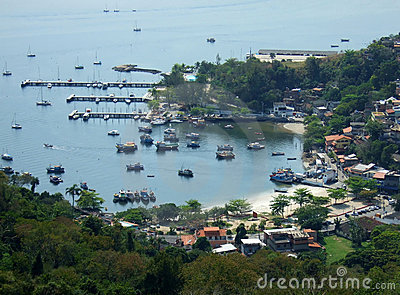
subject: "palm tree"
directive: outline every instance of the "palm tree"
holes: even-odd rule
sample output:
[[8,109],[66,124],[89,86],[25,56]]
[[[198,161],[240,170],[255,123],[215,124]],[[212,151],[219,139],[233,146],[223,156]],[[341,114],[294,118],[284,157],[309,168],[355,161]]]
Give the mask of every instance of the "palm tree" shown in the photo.
[[67,188],[66,189],[66,194],[68,194],[72,196],[72,201],[73,201],[72,205],[74,208],[75,195],[79,196],[82,192],[81,188],[76,184],[73,184],[71,187]]
[[278,215],[282,215],[283,218],[284,214],[284,209],[290,205],[290,200],[288,196],[281,194],[280,194],[271,201],[271,203],[270,207],[272,211],[273,214]]
[[313,198],[313,195],[310,193],[308,189],[304,188],[300,188],[296,190],[295,190],[294,194],[291,198],[294,202],[300,205],[301,208],[304,205],[302,204],[310,203]]
[[36,186],[39,185],[39,179],[36,177],[31,177],[30,186],[31,184],[31,190],[33,194],[35,191]]

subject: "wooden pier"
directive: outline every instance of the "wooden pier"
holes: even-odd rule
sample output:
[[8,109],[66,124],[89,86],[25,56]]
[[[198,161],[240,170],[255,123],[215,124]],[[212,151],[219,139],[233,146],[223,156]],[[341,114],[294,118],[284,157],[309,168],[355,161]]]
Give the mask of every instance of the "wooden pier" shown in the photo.
[[78,96],[74,94],[71,94],[66,100],[67,103],[76,102],[74,101],[81,102],[94,102],[98,103],[103,102],[123,102],[127,104],[131,103],[132,102],[146,102],[152,100],[150,96],[141,97],[121,96],[93,96],[95,95],[87,96]]
[[36,81],[26,80],[21,82],[21,87],[23,88],[28,86],[47,87],[51,88],[52,87],[85,87],[89,88],[91,87],[99,89],[106,89],[110,87],[125,88],[150,88],[154,87],[157,83],[151,83],[145,82],[141,83],[137,82],[87,82],[71,81],[73,80],[67,81],[60,81],[62,80],[54,81],[46,81],[38,80]]
[[132,112],[128,113],[123,113],[113,112],[115,113],[109,112],[80,112],[76,110],[74,110],[68,115],[69,119],[77,119],[82,118],[83,120],[87,120],[91,118],[96,118],[105,119],[106,115],[110,119],[134,119],[135,116],[139,116],[139,118],[141,118],[147,116],[147,113]]

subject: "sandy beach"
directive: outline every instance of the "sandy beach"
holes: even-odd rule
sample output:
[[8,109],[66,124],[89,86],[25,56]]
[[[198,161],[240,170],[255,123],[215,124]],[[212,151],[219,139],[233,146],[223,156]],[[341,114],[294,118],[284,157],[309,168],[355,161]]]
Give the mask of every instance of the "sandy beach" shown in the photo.
[[281,124],[282,127],[294,133],[299,134],[304,134],[305,130],[305,127],[303,123],[301,122],[297,122],[295,123],[285,123]]
[[[256,195],[250,196],[247,199],[250,204],[251,204],[252,208],[255,212],[270,212],[270,208],[269,206],[272,199],[280,194],[291,196],[294,194],[294,191],[300,188],[304,188],[308,189],[310,193],[311,193],[315,196],[322,196],[326,197],[328,194],[326,188],[309,186],[300,184],[298,185],[292,185],[287,188],[288,192],[286,193],[276,192],[272,190],[261,193]],[[293,211],[298,207],[295,205],[291,205],[288,210]],[[285,212],[285,215],[289,213]]]

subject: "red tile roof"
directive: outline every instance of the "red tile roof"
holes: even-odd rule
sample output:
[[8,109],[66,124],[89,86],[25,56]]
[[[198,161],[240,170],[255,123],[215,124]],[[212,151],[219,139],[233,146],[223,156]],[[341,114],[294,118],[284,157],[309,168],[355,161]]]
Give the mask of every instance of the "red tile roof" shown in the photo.
[[196,241],[196,239],[194,235],[183,235],[182,237],[181,235],[181,240],[183,243],[183,245],[193,245]]

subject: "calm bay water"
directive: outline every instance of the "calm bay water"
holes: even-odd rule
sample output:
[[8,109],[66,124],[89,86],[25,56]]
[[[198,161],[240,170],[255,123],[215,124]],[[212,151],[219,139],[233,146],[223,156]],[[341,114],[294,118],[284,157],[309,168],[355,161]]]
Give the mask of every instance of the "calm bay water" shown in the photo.
[[[145,186],[155,191],[158,203],[169,202],[182,203],[190,198],[199,199],[202,204],[218,204],[237,197],[249,197],[274,188],[266,176],[274,169],[288,166],[297,171],[302,171],[301,160],[287,162],[285,157],[270,157],[271,151],[285,151],[287,156],[301,158],[302,136],[284,132],[276,126],[267,124],[251,124],[252,130],[248,130],[249,124],[235,125],[235,129],[227,130],[212,124],[204,129],[197,130],[185,123],[176,127],[181,140],[179,152],[156,153],[154,147],[140,147],[134,154],[117,154],[114,146],[120,139],[107,136],[107,130],[118,129],[121,133],[121,141],[132,140],[139,142],[138,126],[143,123],[129,120],[112,120],[69,121],[67,115],[74,109],[83,110],[87,107],[97,110],[122,111],[147,108],[144,104],[119,104],[66,103],[65,99],[71,94],[84,95],[113,93],[123,96],[132,91],[139,97],[147,90],[129,89],[110,89],[106,91],[81,88],[61,88],[43,89],[43,98],[53,101],[52,107],[37,107],[34,103],[42,97],[38,88],[20,88],[20,81],[27,79],[90,81],[95,80],[110,81],[126,79],[130,81],[160,81],[160,76],[140,73],[123,74],[112,71],[112,66],[128,63],[168,71],[175,62],[190,64],[203,60],[214,61],[217,53],[224,59],[234,57],[242,60],[251,47],[253,52],[261,48],[303,49],[330,50],[330,44],[339,43],[340,38],[350,38],[352,42],[338,49],[357,49],[366,46],[371,40],[398,31],[395,22],[400,6],[399,1],[335,1],[331,3],[323,1],[195,1],[191,0],[134,2],[130,1],[70,1],[65,2],[43,1],[4,1],[0,3],[0,67],[7,65],[14,75],[0,78],[0,152],[8,152],[14,156],[13,168],[18,171],[28,171],[40,178],[39,190],[60,191],[73,184],[85,181],[104,198],[109,211],[121,210],[121,205],[112,203],[112,194],[120,189],[139,189]],[[64,183],[54,186],[49,183],[45,167],[60,163],[65,166]],[[235,147],[236,159],[229,161],[219,161],[215,159],[216,144],[230,143]],[[266,150],[248,151],[245,145],[255,138],[254,132],[262,130],[266,139]],[[202,134],[201,147],[195,151],[186,147],[184,133],[193,131]],[[137,161],[146,165],[142,173],[126,172],[125,165]],[[191,168],[195,174],[193,179],[178,178],[177,172],[182,166]],[[10,126],[15,114],[23,130],[12,130]],[[161,140],[164,127],[155,127],[152,136]],[[74,69],[77,60],[86,67],[81,72]],[[38,56],[34,58],[25,57],[29,47]],[[98,66],[93,65],[96,53],[103,64]],[[54,149],[43,149],[43,143],[53,143]],[[209,37],[216,37],[216,43],[210,44],[205,41]],[[131,31],[136,24],[143,29],[140,33]],[[106,6],[110,9],[109,14],[102,12]],[[154,174],[156,178],[147,178],[146,174]],[[9,164],[1,160],[0,166]],[[112,12],[118,6],[119,13]]]

